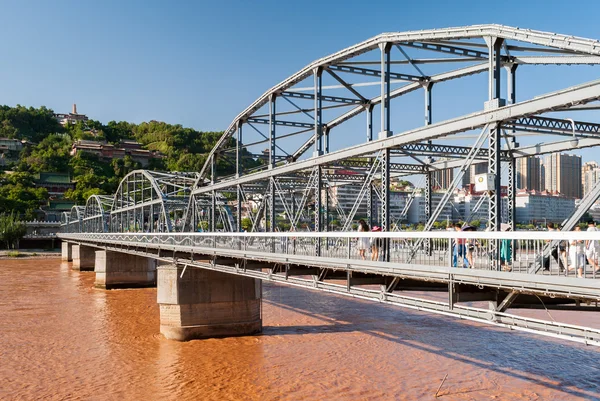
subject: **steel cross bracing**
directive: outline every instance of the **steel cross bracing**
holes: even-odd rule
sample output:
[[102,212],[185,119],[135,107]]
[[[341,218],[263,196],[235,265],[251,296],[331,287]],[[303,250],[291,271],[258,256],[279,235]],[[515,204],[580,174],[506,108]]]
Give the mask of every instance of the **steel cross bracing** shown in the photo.
[[[600,197],[600,180],[594,184],[591,190],[587,193],[568,218],[561,224],[560,231],[569,232],[580,222],[585,213],[589,211],[591,207]],[[550,241],[545,246],[540,256],[536,261],[536,263],[531,266],[530,273],[538,273],[542,267],[544,259],[549,258],[551,250],[558,245],[558,241]]]
[[[425,224],[424,231],[430,231],[438,217],[447,203],[450,199],[454,191],[458,186],[461,181],[464,174],[471,165],[477,153],[478,153],[486,138],[486,135],[489,131],[489,127],[487,124],[481,132],[469,154],[463,163],[458,173],[454,178],[452,182],[433,212],[429,215],[429,219]],[[411,262],[422,245],[423,241],[419,240],[412,249],[407,260],[407,264]]]
[[[597,41],[570,36],[497,25],[480,25],[478,26],[383,34],[316,61],[268,91],[239,115],[216,146],[215,151],[220,150],[226,143],[225,139],[236,131],[238,122],[248,118],[267,103],[273,93],[280,93],[295,89],[294,86],[310,77],[315,69],[333,70],[338,67],[343,67],[354,58],[377,49],[380,44],[388,43],[396,47],[403,47],[409,44],[421,47],[420,51],[436,53],[440,50],[446,50],[467,60],[480,59],[489,59],[489,51],[479,50],[482,46],[479,41],[484,38],[494,37],[512,42],[504,48],[504,52],[499,59],[500,63],[508,62],[512,64],[523,62],[529,53],[538,58],[540,53],[551,52],[561,56],[555,61],[548,57],[542,62],[565,64],[565,58],[573,57],[573,63],[582,62],[594,64],[599,53]],[[346,87],[358,88],[351,83],[347,83]],[[205,175],[207,171],[206,164],[201,173]],[[586,60],[578,60],[577,58],[589,58]],[[446,62],[441,58],[439,64]],[[411,60],[414,66],[417,61]]]

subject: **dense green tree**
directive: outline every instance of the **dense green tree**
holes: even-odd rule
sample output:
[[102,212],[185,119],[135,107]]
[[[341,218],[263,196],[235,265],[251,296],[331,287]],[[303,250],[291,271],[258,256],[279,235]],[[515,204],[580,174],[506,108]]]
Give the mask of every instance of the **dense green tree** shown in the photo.
[[41,204],[46,202],[48,195],[46,188],[36,188],[34,182],[34,178],[32,174],[27,172],[17,172],[10,174],[6,174],[0,175],[0,213],[8,213],[15,212],[25,219],[30,220],[37,217],[36,210],[39,210]]
[[43,106],[37,109],[32,107],[27,108],[18,104],[16,107],[0,106],[0,136],[5,136],[10,138],[23,139],[36,143],[40,141],[50,134],[63,132],[63,128],[54,117],[54,112]]
[[69,165],[71,146],[72,148],[72,140],[69,135],[61,134],[51,134],[46,137],[38,144],[33,147],[27,157],[23,159],[28,167],[29,171],[38,172],[42,171],[55,172],[63,172],[68,171]]
[[11,212],[10,214],[4,213],[0,214],[0,242],[4,243],[7,249],[14,249],[18,247],[18,243],[21,238],[26,234],[26,227],[24,223],[20,220],[15,212]]

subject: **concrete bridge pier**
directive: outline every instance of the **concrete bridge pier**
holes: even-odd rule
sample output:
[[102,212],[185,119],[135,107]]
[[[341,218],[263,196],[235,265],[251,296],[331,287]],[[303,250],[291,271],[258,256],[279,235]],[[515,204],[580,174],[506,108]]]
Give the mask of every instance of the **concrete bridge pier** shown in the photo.
[[61,260],[69,262],[72,261],[72,244],[66,241],[62,241],[61,246]]
[[181,341],[204,338],[249,335],[262,332],[261,302],[262,298],[262,280],[233,275],[204,269],[188,267],[183,273],[183,267],[172,264],[158,267],[157,298],[160,309],[160,331],[166,338]]
[[71,253],[73,262],[72,267],[73,270],[90,271],[94,271],[95,261],[95,248],[87,246],[74,244],[70,247],[72,248]]
[[96,274],[95,287],[105,289],[151,287],[156,285],[156,271],[157,261],[151,258],[118,252],[98,250],[95,253],[95,270]]

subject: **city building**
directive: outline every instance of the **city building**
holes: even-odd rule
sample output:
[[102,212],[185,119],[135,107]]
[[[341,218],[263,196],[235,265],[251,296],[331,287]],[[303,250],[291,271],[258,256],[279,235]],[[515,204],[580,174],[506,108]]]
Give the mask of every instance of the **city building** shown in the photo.
[[526,157],[524,158],[517,158],[515,163],[516,185],[518,189],[525,189],[539,191],[543,190],[541,179],[542,174],[540,157]]
[[37,187],[42,187],[47,189],[49,196],[61,198],[67,190],[71,189],[75,189],[75,182],[71,180],[70,174],[68,173],[41,172],[34,178],[34,182]]
[[[411,224],[423,224],[427,222],[425,211],[425,203],[426,201],[424,191],[418,188],[414,198],[409,208],[407,218],[407,222]],[[453,221],[453,206],[451,202],[448,202],[443,208],[435,221]],[[436,209],[445,193],[445,191],[432,192],[431,202],[432,200],[431,214]]]
[[551,193],[549,191],[519,190],[516,195],[515,204],[516,218],[516,222],[522,224],[544,224],[548,222],[552,222],[560,224],[572,214],[575,208],[575,197],[568,197],[563,194]]
[[108,161],[114,159],[121,159],[129,155],[134,161],[141,163],[142,167],[146,167],[151,159],[157,159],[165,157],[160,152],[147,150],[141,148],[141,144],[135,141],[121,141],[118,147],[114,145],[104,142],[88,140],[78,140],[72,145],[72,149],[70,153],[74,157],[78,152],[82,152],[96,155],[101,159]]
[[544,157],[543,162],[545,181],[545,189],[551,193],[559,193],[567,197],[580,199],[582,196],[582,164],[580,156],[557,153],[552,153]]
[[431,184],[433,189],[438,190],[445,190],[449,188],[454,178],[454,169],[443,169],[441,170],[437,170],[432,173],[432,182]]
[[469,184],[473,184],[475,181],[475,176],[477,175],[486,173],[488,170],[488,162],[479,162],[471,165],[469,169],[464,173],[462,180],[462,184],[463,188],[467,187]]
[[[455,191],[452,203],[453,205],[453,220],[457,221],[460,220],[470,222],[477,219],[481,222],[487,222],[489,219],[489,197],[484,193],[474,191],[474,184],[471,184],[464,189]],[[508,209],[507,186],[501,186],[501,217],[502,221],[508,221]]]
[[593,161],[585,163],[582,167],[582,196],[586,195],[600,179],[600,167],[597,162]]
[[85,115],[77,113],[77,107],[74,103],[72,107],[72,112],[67,114],[54,114],[54,116],[61,125],[65,126],[69,124],[74,124],[80,121],[86,122],[90,119]]

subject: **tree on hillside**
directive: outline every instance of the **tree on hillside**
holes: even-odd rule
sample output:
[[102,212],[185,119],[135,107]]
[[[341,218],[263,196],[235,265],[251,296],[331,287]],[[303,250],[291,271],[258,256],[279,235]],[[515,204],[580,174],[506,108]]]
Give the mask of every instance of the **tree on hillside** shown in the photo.
[[28,156],[24,159],[25,167],[31,171],[36,172],[46,171],[51,172],[64,172],[68,171],[72,141],[70,136],[63,134],[50,134],[43,139],[40,143],[32,148]]
[[4,213],[0,214],[0,241],[6,245],[7,249],[13,249],[17,247],[20,239],[26,234],[26,227],[24,223],[18,219],[18,217],[13,211],[9,214]]
[[0,106],[0,136],[5,136],[10,138],[25,139],[35,143],[39,142],[50,134],[64,132],[63,128],[58,122],[54,116],[54,112],[44,106],[37,109],[32,107],[27,108],[18,104],[16,107]]
[[34,182],[34,178],[32,174],[27,172],[17,172],[10,174],[6,174],[0,175],[0,213],[16,213],[29,220],[37,217],[37,213],[41,204],[46,202],[48,198],[48,191],[44,188],[36,188]]

